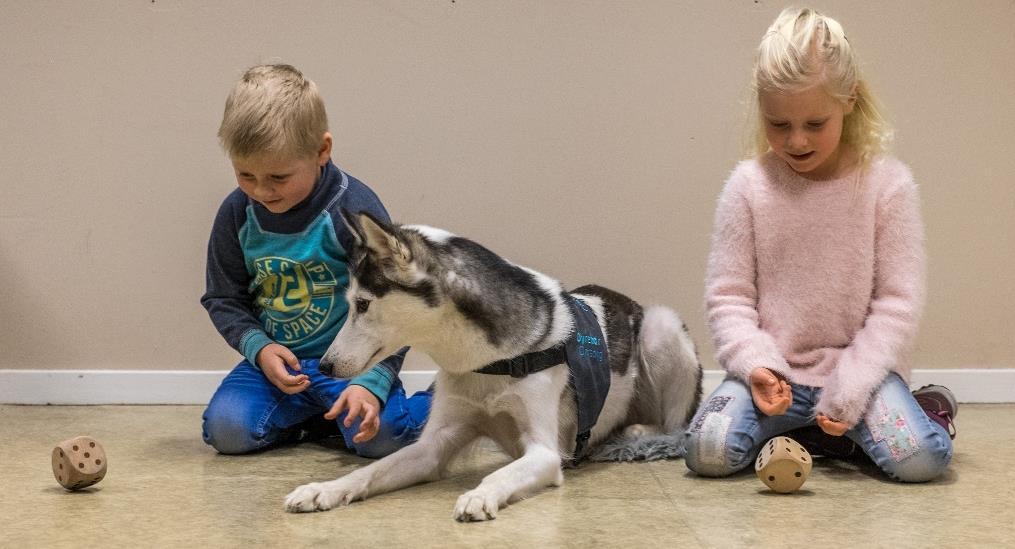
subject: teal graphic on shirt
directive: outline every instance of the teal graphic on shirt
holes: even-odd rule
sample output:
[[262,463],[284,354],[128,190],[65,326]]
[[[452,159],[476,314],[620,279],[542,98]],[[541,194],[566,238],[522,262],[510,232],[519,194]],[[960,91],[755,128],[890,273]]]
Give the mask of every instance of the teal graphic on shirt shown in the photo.
[[262,317],[266,331],[275,341],[293,343],[314,335],[324,324],[335,300],[336,278],[326,264],[316,261],[300,262],[292,258],[282,257],[258,258],[254,263],[256,274],[253,284],[255,288],[255,304],[265,313]]
[[303,231],[296,234],[283,234],[264,231],[258,223],[252,207],[248,206],[247,221],[238,233],[251,281],[247,289],[253,297],[258,316],[269,337],[292,350],[301,358],[319,358],[331,343],[346,318],[348,309],[343,294],[348,284],[347,255],[337,240],[330,215],[325,211]]

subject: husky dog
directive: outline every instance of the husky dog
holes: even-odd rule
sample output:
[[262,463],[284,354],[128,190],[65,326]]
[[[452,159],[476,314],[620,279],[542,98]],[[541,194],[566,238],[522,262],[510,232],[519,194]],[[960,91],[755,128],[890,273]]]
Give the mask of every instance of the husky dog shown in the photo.
[[[499,509],[542,488],[563,483],[562,462],[576,456],[584,441],[577,430],[581,407],[576,401],[572,372],[563,360],[552,359],[537,371],[495,375],[476,371],[497,363],[519,363],[508,359],[552,349],[573,338],[577,321],[571,301],[575,298],[594,314],[608,353],[607,388],[596,422],[586,437],[591,449],[607,440],[634,443],[648,436],[681,435],[701,397],[701,370],[693,344],[676,312],[662,307],[643,308],[625,296],[598,286],[585,286],[568,293],[557,280],[509,262],[476,243],[435,228],[417,225],[391,226],[364,214],[353,216],[344,211],[344,219],[356,239],[350,254],[349,317],[320,362],[321,372],[343,378],[356,376],[405,345],[427,354],[439,365],[430,415],[418,442],[336,480],[303,485],[286,496],[285,509],[295,512],[321,511],[418,483],[439,480],[458,451],[481,435],[491,438],[514,459],[457,499],[452,516],[461,522],[494,519]],[[596,336],[579,335],[586,342],[598,343]]]

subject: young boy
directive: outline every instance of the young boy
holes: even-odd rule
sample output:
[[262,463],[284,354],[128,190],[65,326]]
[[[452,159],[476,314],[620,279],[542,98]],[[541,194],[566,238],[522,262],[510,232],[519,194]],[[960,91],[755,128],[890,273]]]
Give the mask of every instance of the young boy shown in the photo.
[[365,211],[384,221],[389,217],[379,199],[367,186],[338,169],[331,161],[332,139],[323,102],[315,84],[289,65],[262,65],[248,69],[228,96],[218,136],[234,167],[238,186],[225,200],[216,215],[208,247],[207,290],[201,300],[217,329],[229,344],[246,358],[226,376],[203,414],[203,440],[223,454],[249,453],[283,443],[341,433],[347,446],[363,457],[382,457],[416,440],[428,414],[431,394],[422,391],[407,399],[397,375],[407,348],[386,359],[352,381],[329,378],[318,372],[318,360],[343,325],[348,309],[344,294],[349,278],[346,260],[353,239],[338,215],[342,207],[351,212]]

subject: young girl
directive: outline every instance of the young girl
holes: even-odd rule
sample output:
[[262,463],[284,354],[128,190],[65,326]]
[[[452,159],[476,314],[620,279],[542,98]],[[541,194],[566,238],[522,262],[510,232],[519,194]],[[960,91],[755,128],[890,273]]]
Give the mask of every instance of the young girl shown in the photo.
[[909,482],[930,481],[943,473],[953,455],[949,428],[957,407],[948,389],[934,385],[911,395],[906,381],[909,371],[902,358],[914,338],[924,295],[923,232],[916,185],[906,165],[882,152],[890,133],[864,80],[860,77],[857,59],[839,23],[809,9],[787,9],[771,24],[758,49],[753,84],[758,109],[755,156],[737,165],[720,196],[706,283],[707,316],[720,363],[729,375],[698,411],[688,431],[686,463],[691,470],[703,476],[727,476],[750,465],[768,438],[813,424],[832,437],[849,437],[892,479]]

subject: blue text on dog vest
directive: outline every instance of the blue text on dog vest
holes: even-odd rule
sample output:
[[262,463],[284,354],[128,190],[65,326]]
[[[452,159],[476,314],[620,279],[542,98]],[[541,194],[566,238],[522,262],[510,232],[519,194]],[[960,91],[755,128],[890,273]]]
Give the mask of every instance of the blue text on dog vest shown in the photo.
[[[599,338],[577,332],[576,335],[579,346],[578,350],[579,356],[591,358],[600,363],[604,357],[601,347],[601,342]],[[598,349],[592,347],[600,347]]]

